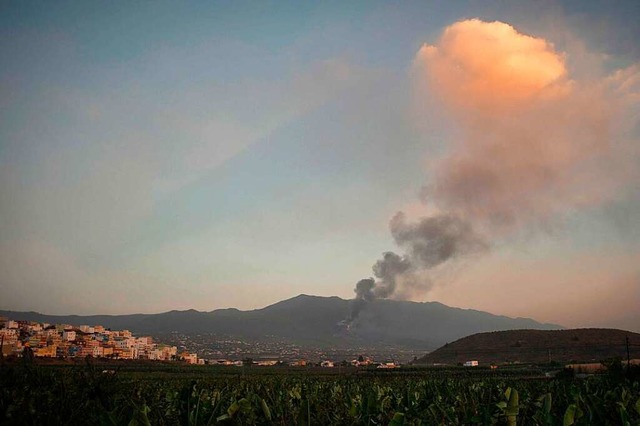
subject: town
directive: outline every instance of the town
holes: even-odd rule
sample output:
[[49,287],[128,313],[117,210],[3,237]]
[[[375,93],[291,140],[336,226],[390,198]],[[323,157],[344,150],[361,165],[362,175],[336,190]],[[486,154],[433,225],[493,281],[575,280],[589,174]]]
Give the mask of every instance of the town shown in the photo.
[[234,366],[291,366],[295,367],[316,366],[329,368],[350,366],[359,367],[395,368],[401,364],[393,360],[378,363],[369,356],[363,356],[361,351],[336,351],[303,349],[295,345],[282,342],[245,342],[232,338],[197,335],[193,336],[174,333],[164,334],[160,340],[169,343],[160,343],[157,338],[150,336],[135,336],[130,330],[112,330],[99,325],[86,325],[52,324],[29,321],[17,321],[0,316],[0,340],[2,357],[27,357],[64,359],[71,358],[96,358],[116,360],[147,360],[183,362],[188,364]]
[[82,358],[87,357],[117,359],[143,359],[168,361],[182,359],[190,363],[198,363],[197,356],[186,352],[178,355],[176,347],[157,343],[149,336],[136,337],[129,330],[111,330],[99,325],[82,325],[78,327],[64,324],[51,324],[28,321],[16,321],[5,318],[0,318],[0,340],[2,344],[2,356],[28,356],[54,358]]

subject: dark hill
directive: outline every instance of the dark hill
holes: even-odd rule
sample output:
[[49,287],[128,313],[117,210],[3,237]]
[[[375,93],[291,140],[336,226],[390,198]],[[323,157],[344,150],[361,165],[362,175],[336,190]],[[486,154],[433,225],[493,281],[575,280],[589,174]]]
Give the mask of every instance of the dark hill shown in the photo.
[[626,348],[625,339],[629,337],[631,358],[640,358],[640,334],[616,329],[580,329],[558,330],[533,330],[529,329],[478,333],[447,344],[419,359],[416,363],[427,364],[439,363],[454,364],[477,359],[481,364],[510,362],[537,363],[552,361],[563,362],[577,361],[582,362],[598,362],[604,359],[616,357],[626,358]]
[[351,302],[337,297],[323,297],[301,295],[260,309],[244,311],[234,309],[221,309],[210,312],[188,311],[173,311],[157,314],[78,316],[53,316],[30,312],[0,311],[0,314],[12,319],[77,325],[88,324],[99,324],[115,329],[128,329],[136,333],[155,334],[170,332],[193,333],[211,333],[251,340],[275,337],[298,343],[338,347],[361,345],[381,347],[391,345],[423,350],[433,349],[445,343],[473,333],[497,330],[530,328],[543,329],[556,329],[562,327],[551,324],[542,324],[530,319],[499,316],[479,311],[454,308],[435,302],[418,303],[402,301],[380,300],[369,303],[349,330],[338,324],[349,316]]

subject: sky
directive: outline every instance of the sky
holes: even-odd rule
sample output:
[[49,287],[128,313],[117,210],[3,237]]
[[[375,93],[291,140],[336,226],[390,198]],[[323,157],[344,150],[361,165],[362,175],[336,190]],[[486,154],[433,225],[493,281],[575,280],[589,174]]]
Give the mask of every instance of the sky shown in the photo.
[[[618,327],[640,332],[640,48],[639,1],[584,1],[503,2],[499,1],[417,2],[64,2],[9,1],[0,3],[0,308],[58,314],[154,313],[177,309],[258,308],[303,293],[352,299],[357,281],[370,277],[379,297],[441,303],[576,327]],[[401,269],[383,268],[389,259],[399,260]]]

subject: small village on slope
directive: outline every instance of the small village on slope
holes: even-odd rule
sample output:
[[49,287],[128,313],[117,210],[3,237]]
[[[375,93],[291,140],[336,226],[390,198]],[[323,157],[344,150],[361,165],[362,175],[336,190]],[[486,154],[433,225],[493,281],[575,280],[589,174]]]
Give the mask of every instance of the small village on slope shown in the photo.
[[247,357],[241,360],[199,358],[196,352],[181,351],[175,346],[155,342],[151,336],[135,336],[130,330],[113,330],[100,325],[84,325],[76,326],[65,324],[52,324],[33,321],[17,321],[0,316],[0,343],[2,357],[27,357],[69,359],[98,358],[116,360],[135,360],[174,361],[200,365],[209,364],[227,366],[238,366],[249,365],[264,366],[287,365],[295,367],[317,366],[330,368],[342,366],[365,367],[375,367],[385,369],[400,367],[396,361],[378,362],[367,356],[360,356],[356,359],[341,362],[324,359],[314,362],[303,359],[290,360],[284,363],[279,359],[254,359]]
[[41,323],[30,321],[15,321],[2,316],[0,320],[0,338],[2,342],[2,357],[12,355],[57,358],[83,358],[88,356],[95,358],[162,360],[166,361],[182,359],[190,363],[198,363],[197,355],[186,352],[178,354],[176,347],[153,342],[152,337],[146,336],[136,337],[128,330],[111,330],[100,325],[83,325],[76,327],[70,325]]

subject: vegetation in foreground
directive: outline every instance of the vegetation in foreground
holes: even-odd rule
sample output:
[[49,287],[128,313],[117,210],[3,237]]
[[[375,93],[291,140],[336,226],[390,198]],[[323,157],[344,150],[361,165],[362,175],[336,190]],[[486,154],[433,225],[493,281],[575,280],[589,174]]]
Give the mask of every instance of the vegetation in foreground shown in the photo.
[[24,364],[0,366],[0,423],[14,425],[32,424],[173,425],[259,424],[270,425],[430,425],[434,424],[581,425],[605,424],[635,425],[640,423],[640,381],[625,378],[624,371],[613,369],[611,374],[580,379],[570,377],[550,379],[533,378],[529,375],[499,376],[486,371],[475,374],[448,374],[428,369],[381,373],[377,372],[329,374],[303,373],[287,369],[258,371],[254,368],[212,369],[185,368],[159,371],[130,369],[114,370],[94,365],[60,367]]

